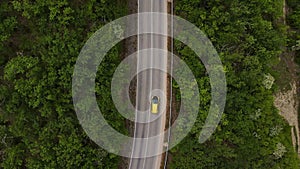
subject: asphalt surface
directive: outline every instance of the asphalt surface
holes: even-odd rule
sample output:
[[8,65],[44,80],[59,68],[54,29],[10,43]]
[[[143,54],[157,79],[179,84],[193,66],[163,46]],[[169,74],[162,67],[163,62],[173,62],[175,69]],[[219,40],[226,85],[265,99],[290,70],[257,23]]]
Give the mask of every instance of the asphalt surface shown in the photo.
[[[136,106],[137,109],[144,112],[137,112],[136,119],[141,119],[146,122],[135,122],[135,130],[134,137],[137,138],[148,138],[164,132],[166,117],[166,109],[165,105],[167,97],[167,74],[162,71],[167,71],[168,60],[166,56],[158,55],[156,51],[146,50],[148,51],[138,55],[137,60],[137,71],[144,70],[145,71],[140,72],[137,77]],[[157,154],[152,157],[153,152],[160,152],[163,148],[163,136],[154,141],[149,141],[146,139],[142,141],[134,141],[129,167],[131,169],[159,169],[161,164],[161,154]],[[167,50],[167,37],[159,35],[147,34],[138,35],[138,48],[139,50],[155,48],[160,49]],[[167,32],[167,18],[158,18],[152,17],[151,19],[147,18],[138,18],[138,30],[145,29],[149,30],[157,29],[161,32]],[[167,13],[167,0],[138,0],[138,12],[160,12]],[[150,113],[151,97],[155,95],[160,97],[160,101],[158,114],[154,114]],[[155,67],[161,69],[151,69],[150,67]],[[150,68],[150,69],[145,70],[145,68]]]

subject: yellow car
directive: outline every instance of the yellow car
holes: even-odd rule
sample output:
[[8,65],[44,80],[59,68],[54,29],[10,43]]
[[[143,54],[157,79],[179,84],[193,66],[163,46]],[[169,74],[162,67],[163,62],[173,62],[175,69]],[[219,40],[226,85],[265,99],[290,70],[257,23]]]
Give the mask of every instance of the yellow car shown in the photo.
[[159,97],[155,96],[153,96],[151,100],[151,113],[156,114],[158,113],[158,107],[159,101]]

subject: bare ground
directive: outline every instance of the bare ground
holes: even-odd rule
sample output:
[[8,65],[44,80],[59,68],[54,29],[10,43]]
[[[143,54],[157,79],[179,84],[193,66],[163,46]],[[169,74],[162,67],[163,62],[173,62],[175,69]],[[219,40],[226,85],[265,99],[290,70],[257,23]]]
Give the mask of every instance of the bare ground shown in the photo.
[[[292,126],[291,131],[292,135],[292,139],[293,145],[295,149],[299,156],[300,156],[300,151],[299,147],[298,149],[296,148],[300,146],[300,139],[299,141],[300,136],[299,132],[298,115],[298,108],[299,104],[297,98],[297,86],[295,81],[290,84],[291,86],[291,90],[278,92],[275,96],[275,100],[274,103],[277,108],[278,108],[279,112],[280,115],[284,117],[290,126]],[[294,129],[295,127],[295,131],[294,133]]]
[[[121,54],[121,59],[123,59],[137,51],[137,37],[135,36],[133,36],[128,38],[123,42],[124,49]],[[127,0],[128,14],[133,14],[137,12],[137,0]],[[130,159],[125,157],[121,157],[120,164],[119,162],[118,169],[128,169]],[[135,105],[135,93],[136,83],[131,83],[129,93],[132,104]],[[133,137],[134,131],[134,124],[132,121],[128,120],[126,120],[126,128],[128,129],[129,133],[130,136]],[[134,82],[136,82],[135,78],[131,80]]]

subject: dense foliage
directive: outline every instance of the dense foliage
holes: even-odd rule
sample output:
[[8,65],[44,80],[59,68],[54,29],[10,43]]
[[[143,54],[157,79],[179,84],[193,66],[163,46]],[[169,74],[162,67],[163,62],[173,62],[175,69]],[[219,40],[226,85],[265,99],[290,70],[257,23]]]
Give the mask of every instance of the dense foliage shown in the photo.
[[300,66],[300,18],[300,4],[298,1],[294,0],[287,0],[287,4],[289,8],[289,12],[287,18],[287,22],[290,27],[289,37],[290,37],[289,45],[291,50],[295,52],[295,60]]
[[[118,164],[118,158],[108,153],[93,143],[85,134],[78,123],[73,107],[71,93],[71,82],[74,65],[80,50],[89,36],[107,22],[126,14],[125,2],[117,0],[113,1],[79,0],[70,1],[64,0],[31,1],[25,0],[5,0],[0,2],[0,80],[0,97],[1,111],[0,122],[0,164],[1,168],[116,168]],[[111,69],[120,60],[118,46],[110,52],[110,60],[98,71],[102,78],[98,79],[99,85],[97,92],[106,98],[110,98],[108,79],[111,75]],[[122,131],[125,127],[122,120],[115,120],[119,117],[111,115],[114,110],[109,100],[101,103],[105,104],[107,117],[114,127]]]
[[198,144],[198,139],[201,128],[205,120],[209,106],[209,80],[205,73],[205,69],[199,62],[191,50],[183,44],[175,43],[175,50],[187,63],[193,70],[199,85],[201,96],[200,110],[196,125],[190,134],[178,146],[171,150],[172,160],[170,164],[170,168],[280,168],[288,168],[290,169],[299,168],[299,160],[292,146],[290,128],[273,106],[273,93],[277,87],[273,84],[275,73],[271,67],[278,63],[278,57],[286,43],[287,39],[286,34],[286,28],[281,22],[283,4],[282,0],[269,1],[263,0],[248,0],[244,1],[234,0],[225,1],[187,0],[176,1],[175,8],[175,13],[193,23],[206,33],[216,48],[223,62],[226,73],[228,89],[226,108],[219,126],[213,137],[203,144]]
[[[125,2],[121,0],[72,0],[47,0],[43,1],[19,0],[1,0],[0,5],[0,139],[0,168],[116,168],[120,158],[108,153],[96,145],[87,137],[78,123],[73,107],[71,93],[71,81],[74,65],[79,52],[85,42],[92,33],[108,22],[126,14]],[[204,67],[190,49],[182,43],[175,41],[175,51],[184,60],[192,70],[197,79],[201,97],[200,110],[197,121],[190,134],[178,146],[171,150],[172,160],[168,167],[177,169],[194,168],[281,168],[291,169],[299,168],[299,160],[291,144],[290,128],[279,115],[273,104],[273,93],[277,87],[273,84],[275,73],[272,68],[278,61],[278,56],[282,51],[282,47],[288,44],[296,46],[299,39],[300,21],[300,8],[298,0],[289,0],[288,4],[293,10],[288,19],[289,24],[294,28],[295,32],[291,34],[292,40],[287,42],[286,28],[280,21],[282,14],[282,0],[269,1],[265,0],[177,0],[175,6],[176,14],[192,22],[208,35],[218,51],[223,62],[227,78],[228,90],[226,109],[221,122],[213,136],[203,144],[198,143],[199,134],[206,118],[210,100],[210,84]],[[109,52],[109,58],[99,67],[96,91],[102,111],[112,126],[120,132],[125,133],[124,121],[113,106],[110,95],[110,80],[115,68],[121,60],[119,56],[121,48],[119,44]]]

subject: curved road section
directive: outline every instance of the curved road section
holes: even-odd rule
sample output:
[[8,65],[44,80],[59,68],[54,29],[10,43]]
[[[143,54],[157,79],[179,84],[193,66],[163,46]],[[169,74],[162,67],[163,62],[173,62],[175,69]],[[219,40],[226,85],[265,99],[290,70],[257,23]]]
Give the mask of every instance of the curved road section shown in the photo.
[[[166,108],[164,103],[167,103],[167,76],[168,56],[157,56],[157,52],[153,50],[146,50],[148,51],[138,53],[137,62],[137,72],[140,72],[137,76],[136,101],[136,109],[141,111],[136,111],[135,117],[136,121],[135,125],[134,138],[148,138],[164,132],[166,119]],[[141,29],[150,31],[157,30],[162,33],[167,33],[168,29],[168,21],[167,17],[160,18],[156,18],[153,16],[150,20],[147,18],[138,17],[138,51],[155,48],[167,51],[167,44],[168,40],[165,36],[149,33],[151,34],[139,34]],[[164,137],[160,137],[157,141],[151,143],[144,139],[144,141],[138,142],[134,139],[132,151],[130,160],[129,169],[159,169],[161,162],[161,154],[155,155],[151,155],[151,152],[162,152],[163,146]],[[167,8],[168,0],[138,0],[138,12],[156,12],[167,13]],[[157,114],[151,113],[151,98],[154,96],[158,96],[160,100]]]

